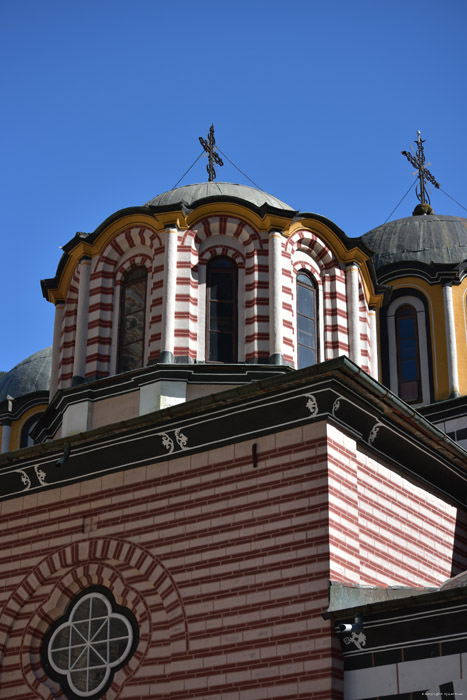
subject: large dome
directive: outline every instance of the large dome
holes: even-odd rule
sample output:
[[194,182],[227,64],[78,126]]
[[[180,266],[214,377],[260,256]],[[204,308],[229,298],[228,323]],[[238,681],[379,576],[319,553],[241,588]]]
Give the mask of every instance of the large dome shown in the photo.
[[442,216],[431,214],[427,215],[412,216],[386,223],[374,229],[362,236],[363,241],[375,252],[373,259],[376,269],[382,268],[389,264],[401,262],[411,262],[445,264],[459,263],[467,259],[467,219],[453,216]]
[[203,182],[205,183],[192,184],[173,189],[158,195],[148,202],[146,206],[152,206],[163,207],[183,205],[188,208],[193,208],[197,202],[211,198],[221,199],[224,198],[241,200],[259,208],[265,205],[278,209],[289,211],[294,211],[291,207],[277,198],[261,190],[249,186],[237,184],[221,182]]
[[24,395],[40,391],[48,391],[50,384],[52,351],[52,347],[48,347],[33,354],[21,362],[3,376],[0,380],[0,402],[4,401],[8,395],[14,398],[18,398]]

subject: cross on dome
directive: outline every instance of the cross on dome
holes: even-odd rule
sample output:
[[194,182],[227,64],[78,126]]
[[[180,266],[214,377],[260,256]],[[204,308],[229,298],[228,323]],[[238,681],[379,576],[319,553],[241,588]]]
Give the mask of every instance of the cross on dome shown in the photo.
[[425,166],[425,157],[423,143],[426,141],[421,139],[421,133],[419,129],[417,132],[417,139],[415,142],[417,145],[417,150],[413,155],[407,151],[403,151],[401,152],[418,171],[419,185],[417,186],[416,195],[421,205],[430,204],[430,199],[426,187],[426,181],[430,182],[438,189],[441,187],[429,170]]
[[214,125],[212,124],[209,131],[207,140],[202,137],[199,137],[199,141],[208,155],[208,164],[206,167],[208,174],[208,181],[211,182],[216,178],[216,172],[214,167],[214,163],[220,166],[223,166],[223,162],[219,155],[215,152],[216,150],[214,132]]

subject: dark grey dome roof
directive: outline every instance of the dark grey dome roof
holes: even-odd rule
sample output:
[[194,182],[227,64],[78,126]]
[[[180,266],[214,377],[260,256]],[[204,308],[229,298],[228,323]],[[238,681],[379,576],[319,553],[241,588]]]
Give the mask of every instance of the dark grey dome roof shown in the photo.
[[428,215],[413,216],[386,223],[374,229],[362,236],[363,241],[375,252],[373,259],[376,269],[398,262],[410,262],[447,264],[458,263],[467,259],[467,219],[453,216],[444,216],[432,214]]
[[8,396],[14,398],[18,398],[27,394],[40,391],[48,391],[50,384],[52,352],[51,346],[33,354],[21,362],[3,376],[0,380],[0,402],[4,400]]
[[196,202],[213,197],[217,198],[221,197],[234,198],[243,200],[259,208],[265,204],[280,210],[294,211],[290,206],[273,196],[258,189],[249,186],[237,184],[220,182],[203,182],[205,183],[191,184],[177,188],[158,195],[146,204],[150,206],[174,206],[183,204],[189,208],[193,208]]

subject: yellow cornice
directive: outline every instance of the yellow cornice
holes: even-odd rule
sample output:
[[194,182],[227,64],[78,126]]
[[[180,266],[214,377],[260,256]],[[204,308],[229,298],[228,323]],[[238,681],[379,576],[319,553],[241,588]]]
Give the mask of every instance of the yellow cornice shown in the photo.
[[183,230],[190,228],[200,220],[209,216],[232,216],[243,219],[258,231],[267,231],[272,228],[284,229],[291,220],[285,217],[268,215],[261,217],[248,208],[233,202],[221,202],[207,204],[197,208],[185,216],[181,210],[162,212],[153,215],[140,213],[124,215],[111,223],[101,231],[93,243],[89,243],[84,239],[79,240],[69,253],[57,287],[48,291],[48,300],[55,304],[66,299],[68,289],[76,266],[83,256],[94,257],[100,255],[113,237],[129,227],[143,225],[161,234],[168,226],[176,225],[178,229]]
[[378,309],[382,307],[384,299],[384,293],[376,293],[374,290],[374,286],[373,281],[368,269],[368,266],[365,264],[360,267],[360,271],[362,276],[368,306]]
[[347,265],[355,262],[359,266],[363,280],[368,304],[381,308],[383,295],[375,293],[371,276],[367,264],[369,256],[357,246],[348,250],[337,234],[323,222],[312,217],[308,217],[293,221],[289,217],[272,214],[266,214],[262,217],[251,209],[234,202],[213,202],[198,207],[185,216],[181,210],[162,212],[153,215],[141,213],[124,215],[106,226],[92,243],[81,238],[68,253],[67,259],[56,288],[48,289],[48,300],[55,304],[66,299],[69,286],[76,266],[83,256],[94,257],[100,255],[112,239],[124,230],[130,227],[144,226],[160,234],[168,227],[175,224],[181,231],[193,227],[199,221],[210,216],[231,216],[242,219],[259,232],[268,232],[272,229],[278,229],[286,239],[299,229],[306,229],[320,236],[329,246],[338,260]]

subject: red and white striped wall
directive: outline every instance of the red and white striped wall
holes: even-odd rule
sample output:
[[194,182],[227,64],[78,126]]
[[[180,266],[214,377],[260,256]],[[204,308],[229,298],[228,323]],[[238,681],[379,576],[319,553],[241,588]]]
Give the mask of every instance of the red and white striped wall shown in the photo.
[[[296,314],[296,276],[300,270],[306,270],[315,283],[318,302],[318,355],[320,361],[347,354],[368,372],[375,373],[377,344],[370,322],[371,316],[357,263],[346,267],[340,262],[323,237],[308,229],[297,230],[288,238],[281,232],[258,231],[238,216],[209,216],[201,219],[185,230],[172,229],[159,233],[145,225],[131,225],[116,233],[100,254],[91,257],[90,278],[80,272],[83,262],[77,264],[63,307],[63,318],[58,321],[56,359],[56,388],[64,388],[70,385],[74,374],[96,379],[116,373],[120,306],[120,286],[124,275],[134,266],[144,266],[148,272],[145,364],[157,361],[166,350],[176,361],[201,362],[206,361],[206,265],[213,256],[222,255],[232,258],[238,267],[238,362],[268,363],[270,357],[277,356],[290,365],[297,366]],[[168,262],[167,245],[169,235],[173,237],[170,262]],[[78,308],[80,293],[89,295]]]
[[327,462],[328,466],[330,578],[341,582],[379,586],[396,585],[436,587],[452,576],[467,568],[467,559],[459,545],[467,540],[467,532],[460,530],[460,525],[456,520],[457,510],[437,496],[414,484],[360,450],[355,440],[333,426],[327,425]]

